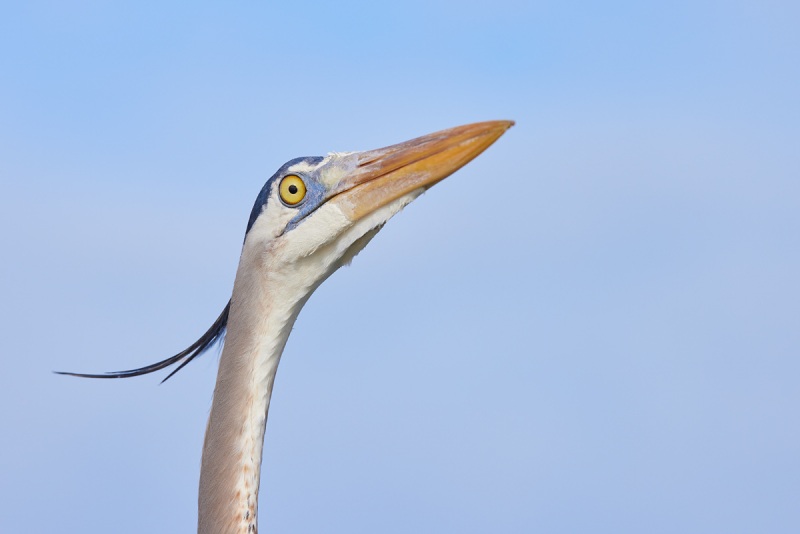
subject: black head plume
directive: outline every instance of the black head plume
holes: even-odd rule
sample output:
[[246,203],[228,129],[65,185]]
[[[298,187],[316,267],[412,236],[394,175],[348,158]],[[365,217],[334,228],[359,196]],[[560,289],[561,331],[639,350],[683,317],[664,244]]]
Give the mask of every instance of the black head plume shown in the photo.
[[166,381],[190,362],[224,337],[231,304],[230,300],[215,322],[198,340],[184,350],[173,356],[163,360],[137,369],[97,374],[66,372],[56,372],[57,374],[89,378],[125,378],[138,376],[151,373],[165,368],[177,363],[179,364],[162,382]]

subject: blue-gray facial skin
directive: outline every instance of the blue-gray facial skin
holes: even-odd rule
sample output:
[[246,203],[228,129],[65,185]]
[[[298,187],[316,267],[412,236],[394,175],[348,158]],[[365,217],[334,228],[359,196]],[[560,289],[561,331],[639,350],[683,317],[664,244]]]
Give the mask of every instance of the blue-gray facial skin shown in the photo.
[[[289,223],[284,231],[284,233],[292,230],[308,215],[316,209],[324,201],[325,193],[325,188],[318,179],[316,168],[324,158],[320,156],[311,156],[292,159],[279,168],[277,172],[268,179],[255,200],[248,222],[245,235],[249,232],[258,217],[266,206],[274,183],[291,174],[299,176],[304,181],[307,191],[305,196],[301,202],[291,207],[298,210],[298,214]],[[309,172],[289,172],[289,168],[301,162],[316,170]]]

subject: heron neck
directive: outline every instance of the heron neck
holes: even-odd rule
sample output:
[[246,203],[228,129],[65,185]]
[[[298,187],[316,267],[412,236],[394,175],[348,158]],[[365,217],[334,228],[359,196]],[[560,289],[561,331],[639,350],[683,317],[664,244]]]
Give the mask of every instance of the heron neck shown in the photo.
[[219,370],[203,448],[199,495],[198,534],[233,534],[257,532],[257,510],[263,442],[272,389],[280,358],[290,331],[299,311],[313,288],[289,290],[271,277],[263,250],[245,245],[235,281],[225,343],[220,359]]

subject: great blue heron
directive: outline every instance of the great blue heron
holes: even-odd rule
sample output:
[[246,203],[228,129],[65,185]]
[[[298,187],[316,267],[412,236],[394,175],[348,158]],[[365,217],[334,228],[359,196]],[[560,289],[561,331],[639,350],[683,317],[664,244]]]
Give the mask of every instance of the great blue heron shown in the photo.
[[250,215],[230,301],[211,328],[194,344],[171,358],[139,369],[101,374],[61,373],[92,378],[117,378],[137,376],[178,364],[164,381],[222,337],[227,329],[203,448],[199,490],[198,533],[205,534],[253,533],[257,531],[257,510],[263,442],[271,394],[279,360],[297,315],[314,290],[333,272],[353,259],[392,216],[428,189],[476,157],[514,124],[510,121],[492,121],[456,127],[385,148],[357,153],[331,153],[324,157],[295,158],[282,166],[262,187]]

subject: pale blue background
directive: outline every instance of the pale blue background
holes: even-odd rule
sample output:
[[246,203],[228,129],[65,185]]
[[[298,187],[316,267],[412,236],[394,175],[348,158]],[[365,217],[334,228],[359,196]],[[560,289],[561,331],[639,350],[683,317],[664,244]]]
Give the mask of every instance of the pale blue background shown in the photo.
[[515,119],[518,125],[473,163],[423,197],[390,223],[350,268],[337,273],[312,298],[297,323],[278,376],[266,442],[261,512],[263,532],[419,533],[800,533],[800,12],[797,2],[618,2],[450,1],[277,3],[5,1],[0,9],[0,224],[3,357],[0,378],[0,532],[193,532],[201,444],[218,354],[208,354],[161,387],[160,376],[104,382],[54,376],[50,370],[105,371],[139,366],[175,353],[201,334],[227,302],[249,209],[264,180],[290,157],[381,146],[478,119]]

